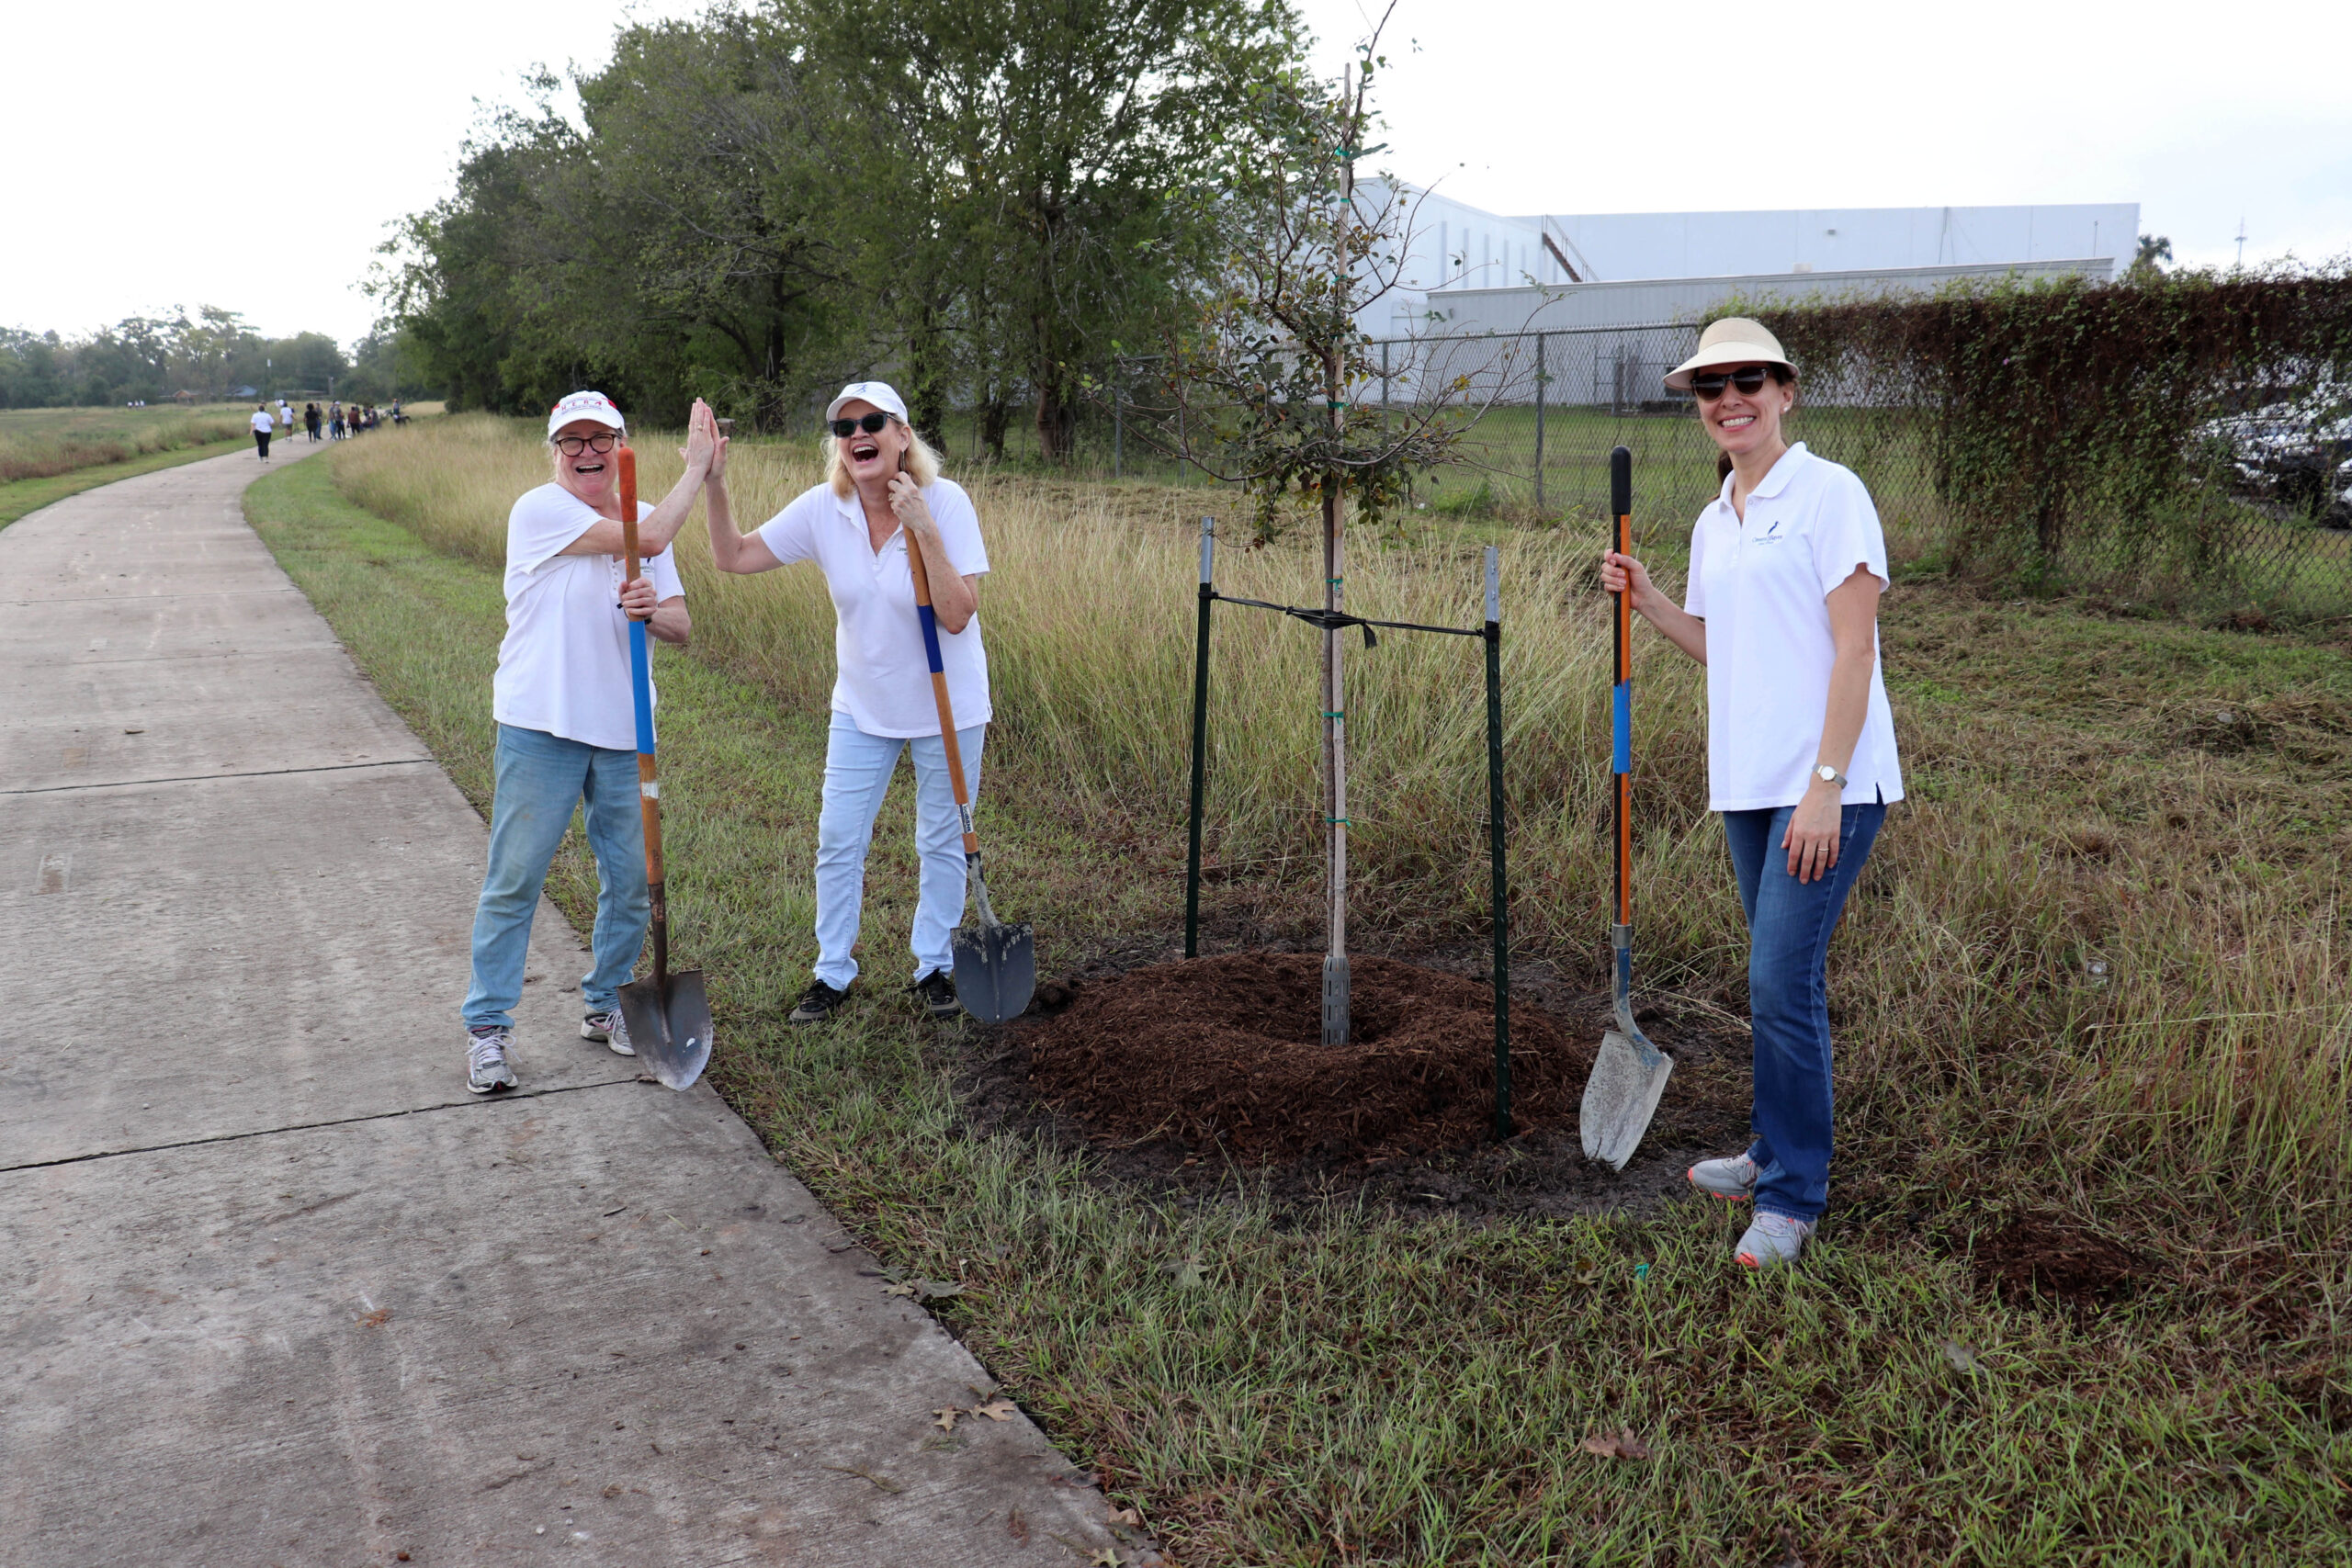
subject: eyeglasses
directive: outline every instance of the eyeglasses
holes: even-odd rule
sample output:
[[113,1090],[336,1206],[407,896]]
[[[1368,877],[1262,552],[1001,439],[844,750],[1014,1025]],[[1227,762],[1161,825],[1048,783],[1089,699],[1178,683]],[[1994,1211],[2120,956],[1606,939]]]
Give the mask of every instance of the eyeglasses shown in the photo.
[[1691,390],[1700,401],[1712,401],[1720,398],[1728,385],[1746,396],[1754,396],[1761,390],[1770,374],[1769,367],[1761,366],[1746,366],[1730,372],[1704,372],[1692,375],[1690,385]]
[[890,421],[891,415],[877,410],[856,419],[836,418],[830,422],[829,427],[833,436],[846,439],[861,430],[867,434],[879,434]]
[[562,436],[554,438],[554,444],[565,457],[578,457],[584,450],[601,454],[610,453],[615,446],[617,437],[612,434],[601,434],[591,436]]

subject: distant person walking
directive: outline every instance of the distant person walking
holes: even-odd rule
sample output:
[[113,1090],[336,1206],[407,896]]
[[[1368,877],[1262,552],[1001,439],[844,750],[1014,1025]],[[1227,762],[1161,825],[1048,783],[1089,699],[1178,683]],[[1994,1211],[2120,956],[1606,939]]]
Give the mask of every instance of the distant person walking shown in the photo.
[[276,434],[281,440],[290,441],[293,432],[294,415],[288,404],[282,397],[277,403],[274,415],[277,427]]
[[639,785],[628,621],[643,621],[653,637],[684,647],[691,626],[671,547],[712,463],[718,429],[708,406],[697,400],[690,413],[684,475],[657,507],[639,501],[639,578],[625,581],[616,446],[626,434],[622,412],[602,392],[578,391],[560,400],[548,421],[551,481],[523,494],[509,513],[504,585],[508,622],[493,679],[495,779],[488,865],[472,931],[472,984],[463,1006],[469,1088],[478,1094],[518,1087],[513,1064],[513,1010],[521,999],[531,925],[549,864],[579,807],[600,878],[591,972],[582,980],[582,1037],[633,1055],[616,990],[631,978],[651,917]]
[[338,401],[331,405],[330,415],[330,440],[338,441],[345,439],[345,429],[343,407]]
[[256,442],[259,461],[268,462],[270,441],[276,424],[267,405],[258,405],[249,423]]
[[985,731],[992,716],[987,660],[977,615],[978,579],[990,569],[977,513],[966,491],[940,475],[937,457],[911,427],[900,395],[884,382],[846,386],[827,410],[827,476],[749,535],[737,533],[725,484],[725,443],[711,466],[706,493],[713,557],[723,572],[755,573],[812,560],[825,577],[837,614],[836,663],[815,866],[817,963],[788,1021],[804,1025],[823,1021],[840,1006],[855,977],[866,862],[876,818],[902,752],[910,750],[915,782],[915,841],[920,859],[918,903],[910,934],[914,998],[935,1019],[957,1014],[951,940],[967,904],[967,864],[911,575],[910,552],[921,549],[934,609],[938,645],[955,719],[967,798],[977,798]]
[[322,414],[316,402],[310,402],[305,405],[304,421],[308,440],[315,444],[321,438]]
[[1737,1262],[1752,1269],[1787,1264],[1800,1256],[1826,1209],[1833,1137],[1832,1047],[1825,972],[1828,942],[1891,804],[1904,797],[1894,726],[1879,663],[1876,610],[1890,576],[1883,528],[1869,493],[1854,472],[1785,442],[1781,422],[1797,400],[1797,369],[1760,322],[1730,317],[1708,326],[1694,355],[1665,378],[1668,389],[1691,392],[1700,422],[1721,453],[1722,490],[1693,525],[1684,606],[1657,591],[1640,561],[1611,550],[1601,561],[1601,590],[1628,592],[1632,608],[1706,670],[1710,807],[1721,814],[1751,942],[1748,973],[1753,1047],[1752,1141],[1745,1153],[1700,1162],[1687,1172],[1692,1185],[1721,1199],[1755,1201],[1755,1217],[1735,1249]]

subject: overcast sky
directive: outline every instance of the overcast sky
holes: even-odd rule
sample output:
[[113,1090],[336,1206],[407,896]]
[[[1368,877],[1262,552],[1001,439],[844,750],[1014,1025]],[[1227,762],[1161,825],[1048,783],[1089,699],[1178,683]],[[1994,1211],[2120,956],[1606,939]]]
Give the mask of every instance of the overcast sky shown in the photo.
[[[2352,5],[2343,0],[2245,0],[2197,6],[1981,0],[1964,6],[1789,0],[1767,11],[1649,5],[1568,6],[1555,0],[1400,0],[1385,40],[1387,163],[1398,175],[1503,213],[2138,201],[2144,231],[2168,235],[2183,262],[2230,264],[2243,218],[2248,263],[2291,254],[2314,262],[2352,253]],[[0,255],[0,324],[79,333],[128,315],[213,302],[240,311],[265,333],[323,330],[347,342],[368,329],[374,310],[357,288],[390,222],[442,197],[478,101],[514,101],[529,64],[601,60],[622,15],[685,14],[693,4],[576,0],[560,8],[456,0],[230,8],[121,0],[100,9],[11,7],[9,91],[0,96],[0,176],[13,216]],[[1331,69],[1376,11],[1353,0],[1304,0]]]

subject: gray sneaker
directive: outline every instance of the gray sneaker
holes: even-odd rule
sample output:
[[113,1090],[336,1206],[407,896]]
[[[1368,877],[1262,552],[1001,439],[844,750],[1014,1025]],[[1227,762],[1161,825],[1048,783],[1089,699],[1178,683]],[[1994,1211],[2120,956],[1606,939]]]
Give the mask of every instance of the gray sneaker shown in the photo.
[[1815,1229],[1815,1223],[1800,1220],[1767,1211],[1757,1212],[1754,1221],[1739,1241],[1735,1258],[1742,1267],[1759,1269],[1779,1267],[1797,1260]]
[[519,1080],[507,1058],[513,1044],[513,1032],[505,1029],[469,1030],[468,1044],[469,1089],[475,1094],[488,1094],[502,1089],[511,1089],[519,1087]]
[[632,1056],[636,1055],[628,1035],[623,1013],[616,1008],[604,1012],[591,1012],[585,1016],[581,1027],[581,1037],[585,1040],[607,1044],[614,1053],[626,1056]]
[[1752,1198],[1759,1174],[1759,1166],[1744,1152],[1735,1156],[1702,1161],[1689,1168],[1686,1174],[1690,1184],[1710,1195],[1730,1201],[1744,1201]]

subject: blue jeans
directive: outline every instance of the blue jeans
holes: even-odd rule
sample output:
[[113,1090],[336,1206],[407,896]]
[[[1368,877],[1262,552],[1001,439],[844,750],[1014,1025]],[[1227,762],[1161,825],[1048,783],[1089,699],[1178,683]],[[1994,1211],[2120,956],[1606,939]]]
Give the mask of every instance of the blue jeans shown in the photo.
[[467,1027],[510,1027],[522,992],[532,920],[550,862],[570,825],[574,807],[583,805],[587,837],[599,869],[600,889],[593,939],[594,968],[581,982],[585,1011],[603,1012],[616,1007],[616,989],[630,980],[650,921],[650,908],[635,751],[600,749],[545,732],[499,724],[489,863],[472,933],[472,985],[462,1011]]
[[1794,813],[1794,807],[1724,812],[1725,833],[1751,937],[1749,984],[1754,1052],[1751,1158],[1761,1168],[1754,1200],[1758,1210],[1805,1221],[1817,1220],[1826,1208],[1832,1143],[1832,1048],[1826,990],[1826,958],[1831,934],[1883,820],[1886,807],[1878,803],[1842,807],[1838,863],[1827,875],[1804,884],[1788,873],[1788,852],[1780,844]]
[[[848,716],[836,712],[831,717],[822,793],[816,865],[816,935],[820,952],[813,977],[837,989],[846,989],[859,972],[854,951],[861,928],[864,871],[876,818],[902,750],[911,749],[916,784],[916,841],[920,858],[919,899],[910,938],[917,979],[953,967],[952,933],[962,918],[967,894],[965,854],[941,738],[934,736],[908,739],[870,736],[856,728]],[[977,800],[986,724],[957,729],[957,739],[969,798]]]

